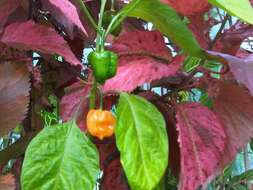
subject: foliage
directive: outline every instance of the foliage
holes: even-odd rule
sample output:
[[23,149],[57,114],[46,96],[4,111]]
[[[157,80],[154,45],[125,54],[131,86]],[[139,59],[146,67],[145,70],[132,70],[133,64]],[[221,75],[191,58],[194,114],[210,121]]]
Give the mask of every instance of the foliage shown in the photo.
[[[21,187],[25,190],[40,189],[93,189],[98,183],[103,190],[115,189],[120,190],[161,190],[177,188],[181,190],[195,190],[206,187],[211,180],[215,179],[211,186],[215,188],[246,189],[252,179],[252,169],[236,176],[232,174],[230,164],[237,154],[253,137],[253,114],[252,49],[251,39],[253,28],[251,1],[245,0],[157,0],[133,0],[129,2],[121,0],[108,1],[84,0],[1,0],[0,6],[0,134],[4,140],[0,152],[0,171],[11,160],[11,174],[0,177],[0,187],[15,183],[17,190]],[[111,130],[109,137],[102,140],[92,136],[86,128],[87,113],[92,109],[108,110],[105,112],[116,117],[115,135]],[[88,55],[91,51],[100,53],[107,52],[117,54],[119,60],[114,62],[115,69],[109,64],[103,72],[103,81],[96,81],[95,70],[87,60]],[[110,11],[114,13],[110,19],[104,23],[103,14]],[[9,140],[16,132],[20,138],[14,141]],[[116,76],[110,74],[117,69]],[[95,68],[101,71],[98,63]],[[103,127],[108,127],[106,122]]]

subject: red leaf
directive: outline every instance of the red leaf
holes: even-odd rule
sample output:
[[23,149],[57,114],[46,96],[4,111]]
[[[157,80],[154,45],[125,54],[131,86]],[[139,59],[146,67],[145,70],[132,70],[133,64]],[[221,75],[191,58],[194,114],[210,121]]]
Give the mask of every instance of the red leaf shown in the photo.
[[245,39],[251,36],[253,31],[253,27],[250,25],[244,24],[240,22],[238,22],[230,28],[223,33],[220,38],[215,45],[214,50],[217,51],[228,54],[232,55],[236,55],[236,54],[242,43]]
[[87,115],[89,108],[88,101],[88,97],[87,99],[90,89],[90,85],[86,85],[82,83],[78,82],[77,82],[72,85],[66,89],[66,93],[64,97],[61,99],[60,106],[60,112],[61,118],[65,121],[71,120],[74,116],[76,113],[77,115],[77,123],[80,128],[84,131],[86,130],[85,121],[85,116]]
[[210,7],[207,0],[161,0],[161,2],[165,3],[172,7],[177,11],[182,14],[186,16],[189,16],[200,13],[204,13],[204,12],[208,11],[209,7]]
[[30,86],[29,77],[29,73],[26,66],[23,64],[7,63],[3,63],[5,64],[0,64],[0,108],[1,106],[0,115],[0,136],[7,134],[11,130],[15,128],[17,124],[23,120],[27,111],[27,107],[29,102],[29,94]]
[[217,96],[214,101],[214,109],[223,125],[227,136],[223,158],[220,162],[220,168],[222,168],[231,161],[235,157],[238,152],[250,139],[250,137],[253,137],[253,100],[248,91],[242,88],[237,85],[233,84],[219,83],[219,92]]
[[64,26],[67,32],[72,39],[74,36],[74,27],[78,27],[83,34],[87,35],[87,33],[82,24],[79,17],[77,9],[69,0],[43,0],[42,2],[46,9],[48,9],[53,17],[63,26]]
[[35,50],[47,54],[52,54],[56,53],[64,57],[69,63],[73,65],[82,67],[81,63],[75,56],[72,52],[67,44],[61,36],[56,33],[56,31],[49,27],[37,24],[31,21],[20,23],[15,23],[7,26],[1,39],[2,42],[11,47],[23,50]]
[[253,71],[253,56],[251,55],[242,60],[238,59],[238,60],[239,61],[231,62],[230,66],[231,70],[235,77],[238,82],[245,85],[250,91],[252,96],[253,94],[253,77],[252,79]]
[[200,104],[196,103],[185,103],[177,106],[177,112],[176,116],[177,120],[177,128],[179,132],[179,138],[181,158],[181,170],[180,177],[179,190],[195,190],[201,185],[206,185],[207,181],[214,177],[218,171],[218,166],[224,152],[226,136],[223,128],[215,114],[205,107]]
[[13,175],[11,174],[10,174],[3,176],[4,175],[0,175],[0,189],[5,190],[14,190],[15,188],[15,179]]
[[[165,45],[163,37],[159,32],[155,31],[136,31],[134,32],[125,33],[118,38],[113,45],[112,49],[120,55],[119,65],[117,75],[111,79],[106,82],[104,86],[104,91],[116,90],[125,91],[131,91],[145,83],[175,74],[181,66],[182,58],[184,57],[178,56],[171,62],[171,55],[169,50]],[[166,64],[161,61],[162,58],[166,63]]]
[[109,190],[113,189],[118,190],[129,190],[128,186],[124,178],[124,172],[121,165],[120,160],[119,158],[114,160],[105,168],[104,172],[105,174],[103,178],[102,185],[102,186],[104,190]]
[[253,73],[253,56],[251,55],[250,55],[247,57],[242,59],[237,57],[217,52],[208,51],[207,53],[213,58],[219,59],[227,64],[229,64],[229,66],[235,78],[240,84],[244,84],[250,91],[253,96],[253,81],[252,77]]
[[5,24],[6,23],[8,18],[10,14],[16,10],[20,4],[20,0],[2,0],[0,4],[0,28],[2,28]]

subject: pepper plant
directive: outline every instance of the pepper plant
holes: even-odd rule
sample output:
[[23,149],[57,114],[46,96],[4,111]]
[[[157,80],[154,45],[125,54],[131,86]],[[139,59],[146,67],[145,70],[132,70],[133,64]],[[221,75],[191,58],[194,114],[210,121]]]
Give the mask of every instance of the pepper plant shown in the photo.
[[[11,181],[16,189],[29,190],[92,190],[96,189],[111,190],[164,190],[168,189],[189,190],[205,189],[212,179],[217,179],[208,186],[223,189],[237,187],[249,189],[252,174],[251,170],[239,175],[227,177],[231,162],[253,137],[253,116],[252,45],[253,17],[252,2],[247,0],[98,0],[0,0],[0,129],[3,145],[0,151],[0,171],[7,167],[10,173],[7,177],[0,175],[0,189],[5,189]],[[15,143],[11,140],[14,134],[18,133]]]

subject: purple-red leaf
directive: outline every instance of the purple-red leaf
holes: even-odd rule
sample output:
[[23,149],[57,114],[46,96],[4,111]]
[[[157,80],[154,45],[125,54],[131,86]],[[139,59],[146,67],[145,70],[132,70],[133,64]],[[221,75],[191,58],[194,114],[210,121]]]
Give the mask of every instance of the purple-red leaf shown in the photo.
[[20,4],[20,0],[2,0],[0,3],[0,28],[2,28],[5,24],[8,18],[8,17],[11,13],[15,11]]
[[252,79],[253,73],[253,56],[251,55],[250,55],[247,57],[242,59],[237,57],[217,52],[208,51],[209,54],[214,58],[221,59],[219,60],[225,63],[230,65],[229,66],[235,78],[240,84],[244,84],[250,91],[253,96],[253,77]]
[[60,114],[63,120],[64,121],[68,121],[76,117],[78,126],[83,130],[86,130],[86,121],[85,117],[87,114],[89,110],[88,97],[91,85],[86,85],[82,83],[78,82],[77,82],[65,89],[66,93],[65,96],[61,99],[60,106]]
[[161,2],[165,3],[172,7],[177,11],[182,14],[186,16],[190,16],[196,14],[203,13],[209,10],[207,9],[210,7],[207,0],[161,0]]
[[17,124],[23,120],[27,111],[27,107],[29,102],[29,92],[30,88],[29,75],[27,68],[24,64],[8,63],[0,64],[0,108],[1,106],[0,113],[0,136],[5,135],[11,130],[15,128]]
[[226,136],[223,128],[215,114],[208,109],[208,108],[197,103],[186,103],[177,106],[177,112],[176,116],[177,120],[177,128],[179,132],[179,137],[181,160],[181,170],[180,177],[179,190],[195,190],[201,185],[206,185],[207,182],[217,174],[219,162],[223,156],[225,145]]
[[219,86],[219,91],[214,101],[214,109],[219,119],[222,123],[227,136],[223,158],[220,162],[220,168],[222,168],[232,160],[233,160],[236,155],[240,150],[250,139],[253,135],[253,99],[250,94],[247,90],[239,86],[234,84],[220,83]]
[[10,24],[6,28],[0,40],[8,46],[22,50],[35,50],[47,54],[55,54],[55,53],[64,57],[66,61],[73,65],[82,67],[81,63],[75,56],[72,52],[67,44],[61,36],[57,34],[57,32],[51,28],[46,26],[37,24],[31,21],[26,21],[28,22]]
[[170,76],[175,74],[181,66],[182,59],[181,55],[173,59],[172,59],[170,51],[165,45],[163,37],[159,32],[155,31],[137,31],[133,32],[129,32],[122,35],[113,43],[112,50],[119,54],[120,57],[118,70],[116,76],[106,82],[104,86],[104,91],[116,90],[123,91],[131,91],[145,83],[165,77]]
[[74,36],[75,27],[77,27],[83,34],[87,35],[87,33],[79,17],[77,9],[69,0],[43,0],[42,2],[46,9],[48,9],[53,17],[66,29],[66,31],[69,35],[69,37],[73,38]]

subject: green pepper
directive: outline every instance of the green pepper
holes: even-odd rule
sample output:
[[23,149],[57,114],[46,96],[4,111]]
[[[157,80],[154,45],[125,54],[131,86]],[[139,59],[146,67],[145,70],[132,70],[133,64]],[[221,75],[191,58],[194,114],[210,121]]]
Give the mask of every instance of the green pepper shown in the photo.
[[111,78],[116,75],[117,70],[118,58],[117,54],[114,53],[110,51],[108,51],[102,50],[104,51],[96,52],[98,51],[91,52],[88,56],[88,61],[91,66],[94,75],[97,82],[101,84],[105,84],[104,83],[107,79]]
[[[105,11],[103,15],[103,24],[105,28],[107,28],[112,20],[115,16],[117,13],[118,12],[111,10],[107,10],[109,11]],[[111,32],[112,35],[117,36],[120,34],[122,27],[122,25],[120,24],[112,31]]]

